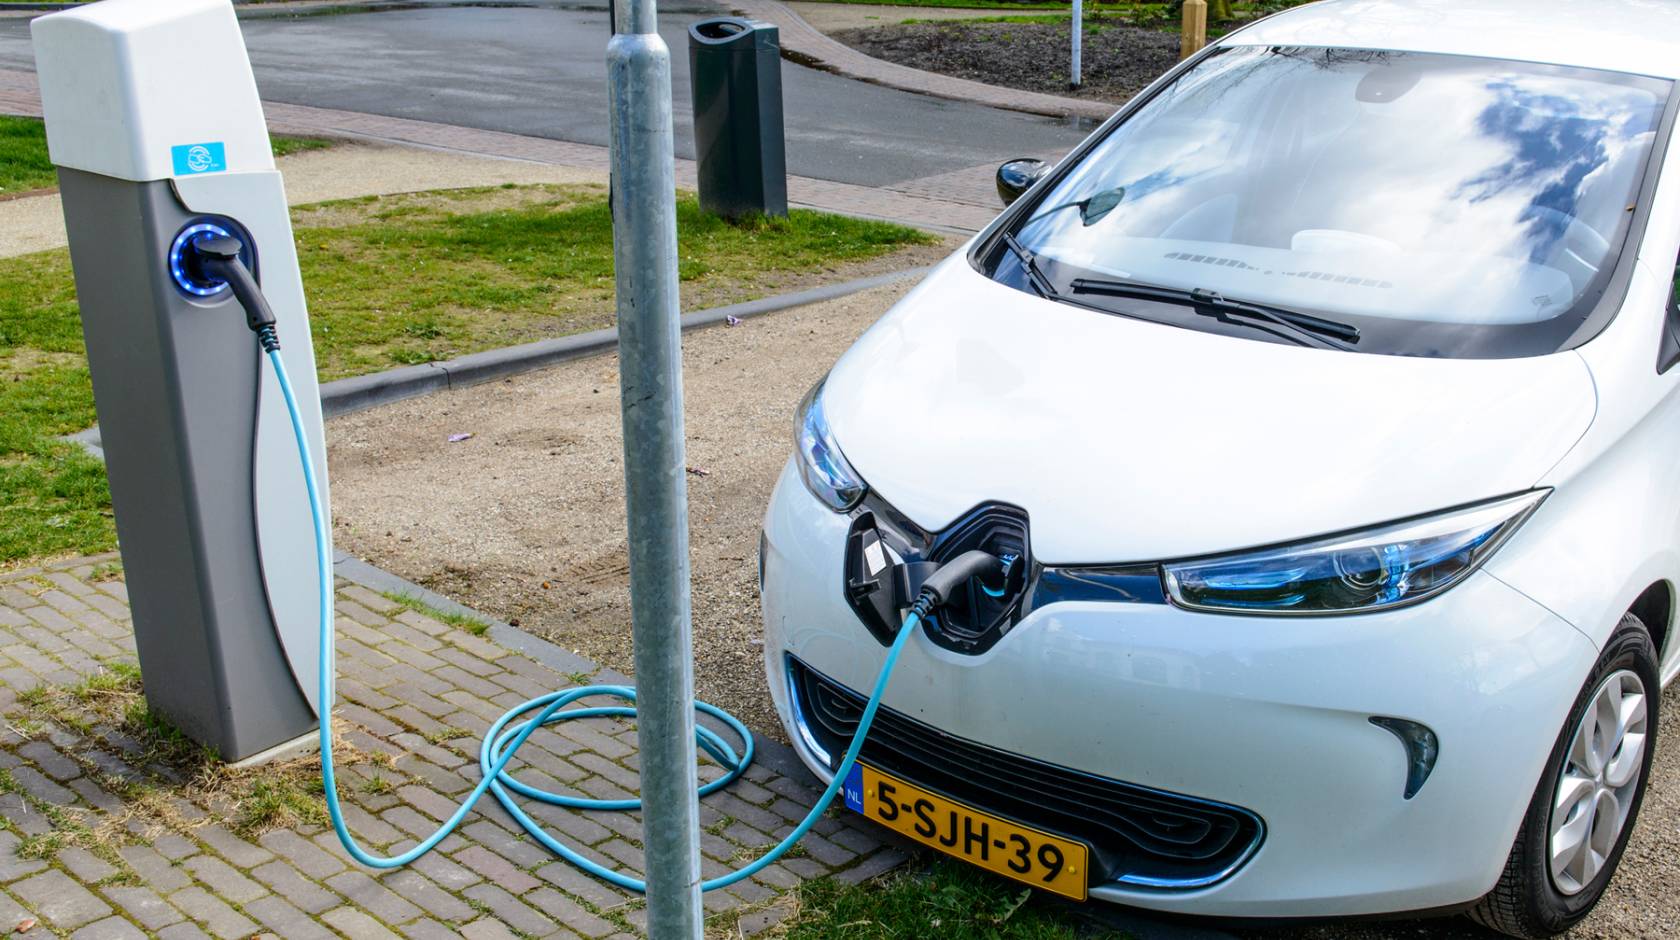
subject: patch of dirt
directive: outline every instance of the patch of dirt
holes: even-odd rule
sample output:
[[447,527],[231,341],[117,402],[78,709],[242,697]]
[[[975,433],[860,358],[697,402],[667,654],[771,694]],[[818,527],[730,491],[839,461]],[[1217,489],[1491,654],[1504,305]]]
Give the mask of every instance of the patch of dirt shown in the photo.
[[[617,359],[608,356],[334,419],[327,426],[336,544],[385,568],[626,674],[632,666]],[[910,287],[907,282],[785,312],[685,334],[683,342],[690,521],[695,677],[698,697],[734,712],[756,731],[782,737],[765,686],[757,583],[757,534],[773,485],[792,448],[792,421],[798,401],[851,342]],[[448,445],[449,435],[467,432],[472,439]]]
[[1179,35],[1126,25],[1088,24],[1083,38],[1082,59],[1083,85],[1075,91],[1068,88],[1070,70],[1069,25],[1065,23],[950,22],[913,23],[834,31],[831,37],[870,56],[914,68],[1016,89],[1123,103],[1179,61]]

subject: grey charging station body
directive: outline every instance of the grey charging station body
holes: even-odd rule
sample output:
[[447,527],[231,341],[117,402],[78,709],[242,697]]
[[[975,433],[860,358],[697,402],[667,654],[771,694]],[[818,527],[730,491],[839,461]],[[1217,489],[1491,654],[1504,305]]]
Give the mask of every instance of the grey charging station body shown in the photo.
[[33,21],[32,29],[51,156],[59,171],[64,212],[147,703],[170,722],[229,761],[243,759],[312,732],[317,714],[319,656],[314,585],[319,577],[302,474],[280,390],[230,290],[182,280],[180,254],[193,226],[213,226],[239,237],[277,317],[283,355],[298,398],[325,501],[326,468],[316,371],[286,202],[238,24],[228,0],[106,0]]

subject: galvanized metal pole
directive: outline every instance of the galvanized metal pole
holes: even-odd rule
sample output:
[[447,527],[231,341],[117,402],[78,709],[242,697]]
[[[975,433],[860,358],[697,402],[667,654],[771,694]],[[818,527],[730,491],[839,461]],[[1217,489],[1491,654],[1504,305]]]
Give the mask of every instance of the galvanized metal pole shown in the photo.
[[1082,0],[1073,0],[1072,6],[1071,55],[1070,88],[1079,88],[1082,84]]
[[615,33],[608,46],[614,236],[633,632],[649,931],[650,940],[699,940],[702,935],[686,486],[681,375],[670,63],[669,51],[656,30],[656,0],[621,0],[616,5]]

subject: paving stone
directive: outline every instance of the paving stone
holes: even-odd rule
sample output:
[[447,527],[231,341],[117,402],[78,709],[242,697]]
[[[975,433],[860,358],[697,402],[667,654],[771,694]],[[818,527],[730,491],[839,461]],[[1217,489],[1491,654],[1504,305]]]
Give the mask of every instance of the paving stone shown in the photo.
[[776,896],[778,892],[750,879],[731,884],[726,890],[731,894],[748,904],[759,904]]
[[287,940],[312,940],[316,938],[332,940],[334,934],[313,921],[308,915],[281,897],[271,895],[244,905],[244,910]]
[[[36,836],[51,831],[52,825],[42,813],[29,804],[21,793],[0,794],[0,817],[4,818],[18,834],[26,836]],[[4,860],[0,858],[0,867],[4,867]]]
[[8,882],[45,869],[48,864],[43,860],[21,858],[15,853],[22,840],[12,832],[0,831],[0,882]]
[[284,859],[300,871],[312,878],[321,880],[345,869],[346,865],[336,857],[327,853],[310,841],[288,830],[274,830],[259,837],[258,841],[261,846]]
[[516,894],[521,894],[539,886],[538,880],[518,869],[505,859],[483,847],[474,845],[454,854],[453,859],[471,869],[490,881]]
[[813,832],[809,832],[800,844],[810,856],[830,867],[838,867],[852,861],[857,857],[856,853],[844,848]]
[[202,924],[211,934],[224,940],[239,937],[248,937],[257,930],[257,925],[225,903],[200,887],[192,886],[176,892],[168,898],[173,904],[190,917]]
[[451,818],[460,806],[457,802],[422,786],[410,784],[399,788],[397,792],[404,802],[431,816],[440,822]]
[[246,869],[273,859],[273,853],[238,837],[220,825],[209,825],[195,830],[195,835],[225,859],[238,868]]
[[73,806],[77,801],[76,794],[48,778],[32,767],[22,766],[11,769],[12,777],[32,796],[40,800],[60,806]]
[[458,940],[463,934],[431,919],[422,918],[409,924],[404,925],[399,929],[403,935],[411,940]]
[[145,928],[154,931],[183,920],[182,914],[148,887],[123,886],[103,889],[106,896],[131,918]]
[[406,869],[389,874],[382,879],[386,887],[401,897],[416,904],[430,914],[443,920],[461,922],[470,919],[473,915],[472,908],[416,871]]
[[[438,822],[432,818],[421,814],[408,806],[397,806],[382,813],[380,818],[417,839],[427,838],[435,832],[438,827]],[[453,852],[465,844],[459,835],[451,835],[438,844],[438,848],[446,853]],[[364,831],[359,827],[352,825],[352,830],[360,834]]]
[[775,905],[743,915],[736,923],[738,934],[743,937],[753,937],[764,933],[786,920],[794,912],[790,906]]
[[500,887],[486,883],[467,889],[463,894],[484,905],[500,920],[513,929],[528,935],[543,936],[556,929],[556,924],[545,915],[530,907]]
[[70,940],[146,940],[146,934],[130,922],[120,917],[111,917],[83,927],[71,934]]
[[33,916],[24,908],[8,895],[0,891],[0,931],[6,930]]
[[152,846],[159,854],[172,861],[181,859],[196,854],[200,851],[198,844],[194,841],[175,833],[164,833],[153,840]]
[[435,851],[415,861],[410,867],[426,876],[448,891],[457,892],[482,880],[481,875],[449,859],[440,851]]
[[896,848],[888,847],[881,850],[854,866],[836,875],[837,879],[850,884],[857,884],[890,871],[906,862],[908,858],[906,853]]
[[286,899],[310,914],[318,914],[341,903],[342,898],[305,877],[287,862],[277,859],[252,869],[251,874]]
[[207,886],[219,897],[241,905],[267,894],[269,889],[243,875],[219,857],[207,854],[194,857],[183,863],[183,867],[191,871],[196,878]]
[[510,930],[507,925],[490,918],[484,918],[465,925],[460,932],[460,936],[469,940],[520,940],[519,935]]
[[400,924],[421,916],[423,912],[416,906],[362,872],[358,871],[348,871],[334,876],[326,881],[327,886],[340,893],[356,907],[367,911],[388,924]]
[[93,782],[85,776],[67,782],[67,786],[76,792],[82,800],[101,812],[114,813],[121,812],[125,805],[121,799]]
[[146,885],[160,892],[168,893],[191,885],[191,878],[183,868],[174,864],[154,849],[143,846],[125,846],[116,851]]
[[327,912],[320,917],[350,940],[401,940],[395,934],[366,914],[351,907],[340,907]]
[[591,913],[574,900],[550,888],[545,887],[525,894],[524,900],[555,919],[569,929],[586,937],[597,938],[605,936],[617,930],[613,924]]
[[158,932],[159,940],[209,940],[209,935],[206,934],[194,924],[184,922],[164,929]]
[[80,766],[74,761],[60,752],[50,744],[44,741],[33,741],[18,748],[17,753],[33,762],[49,776],[60,781],[66,781],[80,776],[82,772]]
[[95,883],[117,872],[116,868],[88,851],[79,847],[69,847],[59,851],[56,856],[59,862],[78,880],[85,883]]
[[55,927],[66,929],[74,928],[102,918],[112,913],[111,907],[62,872],[53,868],[12,885],[10,889],[22,903]]
[[596,847],[602,852],[616,859],[629,869],[639,872],[642,868],[644,861],[642,850],[621,839],[615,839]]
[[462,834],[507,860],[515,867],[524,870],[540,865],[553,858],[552,854],[534,843],[522,832],[516,835],[503,828],[484,820],[462,828]]
[[346,600],[355,602],[375,613],[382,616],[401,609],[401,604],[360,585],[353,584],[342,588],[339,592],[340,596]]
[[599,909],[611,909],[631,899],[631,895],[621,889],[579,871],[576,866],[564,861],[556,861],[536,870],[535,874],[540,878],[553,884],[568,893],[590,903]]

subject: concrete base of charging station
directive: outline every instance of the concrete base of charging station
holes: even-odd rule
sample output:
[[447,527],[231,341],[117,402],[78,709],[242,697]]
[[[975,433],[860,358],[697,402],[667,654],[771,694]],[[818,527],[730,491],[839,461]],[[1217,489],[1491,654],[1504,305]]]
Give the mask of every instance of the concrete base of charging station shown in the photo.
[[282,761],[308,756],[319,752],[319,734],[313,731],[309,733],[279,744],[238,761],[225,765],[230,770],[244,770]]

